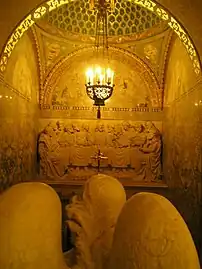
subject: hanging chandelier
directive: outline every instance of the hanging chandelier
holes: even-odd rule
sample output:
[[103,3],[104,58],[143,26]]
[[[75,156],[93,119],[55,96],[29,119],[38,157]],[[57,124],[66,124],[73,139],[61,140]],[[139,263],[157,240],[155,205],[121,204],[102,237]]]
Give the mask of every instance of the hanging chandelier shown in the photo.
[[98,1],[90,0],[90,7],[95,10],[96,14],[96,25],[95,48],[96,57],[97,62],[102,56],[102,66],[97,63],[93,66],[87,69],[86,74],[86,85],[85,83],[87,95],[94,101],[94,105],[98,107],[97,119],[101,117],[100,110],[100,106],[105,106],[105,100],[109,99],[113,92],[114,86],[113,82],[114,78],[114,72],[109,68],[108,39],[108,26],[107,17],[108,11],[113,11],[114,7],[114,0],[96,0]]

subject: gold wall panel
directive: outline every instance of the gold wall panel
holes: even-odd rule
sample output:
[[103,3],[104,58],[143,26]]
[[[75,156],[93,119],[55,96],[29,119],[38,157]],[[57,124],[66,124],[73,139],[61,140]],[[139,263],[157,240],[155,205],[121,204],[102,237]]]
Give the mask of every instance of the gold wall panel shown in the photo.
[[37,66],[35,53],[32,42],[28,34],[25,34],[16,46],[9,61],[5,75],[5,81],[7,82],[14,88],[19,92],[19,94],[29,100],[32,98],[32,94],[36,96],[36,88],[38,92],[39,85],[38,70],[38,66]]
[[171,48],[166,77],[165,90],[165,101],[163,127],[163,138],[164,144],[163,157],[164,175],[166,182],[171,190],[169,199],[176,205],[186,222],[191,232],[198,250],[201,244],[201,211],[202,185],[201,181],[202,169],[202,135],[202,112],[202,82],[197,80],[192,68],[192,65],[186,51],[177,38],[174,42]]
[[190,90],[195,83],[197,77],[193,69],[192,68],[192,63],[189,57],[185,48],[179,39],[180,38],[174,37],[172,43],[169,54],[168,55],[168,61],[165,79],[165,105],[169,105],[173,101],[179,98]]
[[28,35],[26,33],[16,46],[10,59],[8,67],[5,74],[5,79],[0,77],[0,157],[0,192],[16,183],[36,179],[36,157],[37,149],[36,145],[37,137],[38,119],[37,94],[39,91],[37,65],[35,58],[35,53],[32,47],[32,43]]

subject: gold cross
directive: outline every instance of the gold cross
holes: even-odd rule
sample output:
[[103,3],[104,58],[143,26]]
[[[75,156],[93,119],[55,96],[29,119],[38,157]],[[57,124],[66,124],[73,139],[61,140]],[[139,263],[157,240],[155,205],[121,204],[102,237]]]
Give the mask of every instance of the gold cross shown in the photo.
[[108,159],[108,157],[104,156],[104,155],[100,150],[99,148],[98,151],[97,155],[90,157],[97,160],[98,162],[98,173],[100,170],[100,164],[101,160]]

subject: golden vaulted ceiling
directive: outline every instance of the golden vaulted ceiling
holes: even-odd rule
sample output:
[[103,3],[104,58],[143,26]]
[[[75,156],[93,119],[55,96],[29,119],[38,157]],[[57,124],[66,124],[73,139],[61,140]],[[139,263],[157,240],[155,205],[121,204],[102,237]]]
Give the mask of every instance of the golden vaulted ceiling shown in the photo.
[[[32,0],[28,1],[24,0],[14,1],[9,0],[1,3],[0,16],[1,33],[0,48],[1,52],[8,52],[9,54],[12,49],[12,42],[16,42],[12,39],[17,37],[19,31],[20,30],[16,28],[23,23],[22,33],[27,30],[30,26],[41,18],[41,16],[49,10],[52,10],[56,7],[63,5],[63,3],[70,1],[68,0],[50,0],[46,2],[43,0]],[[202,31],[201,16],[202,4],[201,0],[182,0],[176,1],[172,0],[158,0],[154,2],[151,0],[134,0],[133,2],[137,2],[138,5],[144,6],[149,8],[153,4],[155,13],[159,8],[163,8],[163,13],[159,14],[162,19],[167,20],[163,15],[169,14],[168,20],[170,27],[176,31],[180,30],[179,37],[183,38],[184,34],[181,28],[177,24],[176,26],[176,21],[180,23],[183,29],[184,29],[191,39],[192,43],[199,52],[199,58],[202,55],[201,50],[201,29]],[[6,61],[11,54],[5,55]],[[169,16],[171,16],[175,19],[169,22],[170,19],[173,19]],[[40,16],[38,16],[38,12],[42,12]],[[4,70],[4,65],[1,69]],[[6,45],[6,51],[4,51],[5,47]],[[22,20],[26,18],[24,22]],[[10,35],[11,39],[8,39]],[[9,41],[9,44],[5,44]],[[31,19],[35,21],[29,20]]]
[[[109,14],[108,21],[109,45],[109,52],[111,64],[116,73],[115,81],[116,89],[115,93],[109,102],[109,106],[116,106],[118,103],[122,108],[135,107],[139,104],[144,104],[148,100],[152,107],[162,107],[165,62],[172,34],[172,31],[167,24],[153,13],[146,9],[128,1],[118,0],[115,5],[115,9],[113,13]],[[40,104],[44,107],[49,107],[53,105],[66,106],[71,106],[75,103],[81,106],[83,105],[88,107],[92,105],[86,96],[81,95],[81,88],[84,89],[85,79],[85,70],[90,62],[89,59],[93,62],[93,48],[95,37],[95,15],[93,11],[89,9],[89,5],[88,1],[74,1],[60,7],[48,13],[32,27],[37,47],[41,78],[41,83]],[[127,92],[126,100],[120,105],[122,95]],[[68,101],[65,101],[64,95]]]
[[[139,33],[148,32],[148,29],[161,25],[162,23],[159,17],[150,11],[129,1],[118,0],[115,4],[115,8],[113,12],[109,13],[108,20],[108,36],[118,36],[135,34]],[[84,0],[80,1],[75,1],[68,4],[62,6],[57,9],[52,11],[45,16],[45,19],[52,25],[60,29],[71,32],[81,34],[95,35],[95,26],[96,16],[95,11],[89,9],[89,2]]]

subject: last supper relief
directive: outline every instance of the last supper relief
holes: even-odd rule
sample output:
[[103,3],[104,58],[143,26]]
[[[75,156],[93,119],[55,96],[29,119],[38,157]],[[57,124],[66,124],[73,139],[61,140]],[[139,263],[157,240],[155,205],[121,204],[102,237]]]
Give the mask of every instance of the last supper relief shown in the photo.
[[104,158],[100,160],[100,172],[117,177],[121,181],[134,181],[139,182],[146,181],[148,182],[161,180],[162,173],[161,162],[161,132],[152,122],[148,121],[141,122],[137,121],[118,121],[71,120],[67,121],[50,121],[40,133],[38,139],[38,150],[40,173],[40,177],[52,180],[72,181],[73,180],[82,181],[94,174],[98,173],[98,165],[97,156],[99,150]]

